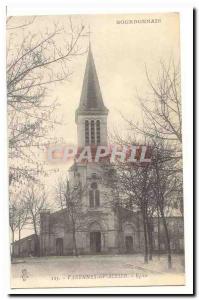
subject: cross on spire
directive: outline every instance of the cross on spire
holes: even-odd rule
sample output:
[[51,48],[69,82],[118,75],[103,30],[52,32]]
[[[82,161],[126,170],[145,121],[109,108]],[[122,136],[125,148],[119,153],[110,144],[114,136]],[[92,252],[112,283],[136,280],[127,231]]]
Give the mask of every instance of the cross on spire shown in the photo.
[[[108,110],[104,105],[102,96],[99,83],[97,74],[93,57],[91,48],[90,41],[89,42],[88,56],[87,59],[86,68],[83,81],[82,91],[80,99],[80,103],[78,108],[77,111],[76,116],[79,114],[97,114],[106,115],[108,114]],[[89,35],[90,38],[90,29],[88,33]]]

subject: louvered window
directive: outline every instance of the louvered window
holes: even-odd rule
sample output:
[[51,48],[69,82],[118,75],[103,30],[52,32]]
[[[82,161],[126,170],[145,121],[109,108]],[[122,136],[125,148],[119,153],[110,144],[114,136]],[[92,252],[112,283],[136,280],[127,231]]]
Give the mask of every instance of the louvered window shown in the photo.
[[93,119],[91,122],[91,144],[95,144],[95,123]]
[[87,119],[85,122],[85,144],[88,145],[89,145],[89,122]]
[[94,206],[94,192],[95,191],[91,190],[89,192],[89,205],[92,209]]
[[98,146],[99,145],[101,141],[100,138],[100,122],[101,121],[97,120],[96,124],[96,128],[97,142]]

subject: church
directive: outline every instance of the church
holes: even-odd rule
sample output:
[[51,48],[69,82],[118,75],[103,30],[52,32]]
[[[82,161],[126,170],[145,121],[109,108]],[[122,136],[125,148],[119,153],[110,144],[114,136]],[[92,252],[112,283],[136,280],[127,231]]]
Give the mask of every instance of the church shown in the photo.
[[[144,252],[144,235],[142,217],[138,210],[136,213],[124,208],[115,209],[112,204],[114,201],[113,194],[110,193],[109,188],[103,181],[105,169],[104,164],[99,162],[85,163],[74,163],[69,170],[69,182],[72,186],[78,179],[82,186],[86,186],[86,190],[81,199],[81,220],[73,233],[70,223],[69,218],[65,209],[54,212],[47,211],[42,211],[40,215],[40,233],[39,237],[40,245],[40,256],[57,255],[74,255],[74,233],[75,235],[76,250],[78,254],[111,254],[134,253],[140,253]],[[79,148],[91,145],[96,145],[107,146],[107,120],[109,112],[108,108],[104,104],[94,61],[90,44],[89,49],[83,83],[79,106],[76,111],[75,120],[77,127],[77,142]],[[171,244],[172,250],[176,252],[182,252],[184,247],[183,236],[183,218],[179,217],[169,217]],[[152,226],[153,239],[154,243],[153,248],[155,252],[160,248],[164,252],[166,247],[164,243],[164,231],[163,226],[160,226],[160,232],[157,231],[157,219],[154,218]],[[20,241],[21,255],[26,256],[31,255],[35,255],[35,234],[25,238]],[[14,243],[14,255],[17,255],[19,241]],[[160,234],[159,244],[158,248],[158,234]]]

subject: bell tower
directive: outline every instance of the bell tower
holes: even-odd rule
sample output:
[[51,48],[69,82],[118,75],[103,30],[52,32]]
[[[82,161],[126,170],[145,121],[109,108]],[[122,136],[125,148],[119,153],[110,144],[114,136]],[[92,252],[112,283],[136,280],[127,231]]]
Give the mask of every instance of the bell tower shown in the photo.
[[76,112],[77,135],[78,139],[78,146],[83,147],[87,145],[98,145],[107,146],[107,122],[108,110],[104,105],[97,74],[93,57],[90,42],[87,60],[82,89],[79,106]]

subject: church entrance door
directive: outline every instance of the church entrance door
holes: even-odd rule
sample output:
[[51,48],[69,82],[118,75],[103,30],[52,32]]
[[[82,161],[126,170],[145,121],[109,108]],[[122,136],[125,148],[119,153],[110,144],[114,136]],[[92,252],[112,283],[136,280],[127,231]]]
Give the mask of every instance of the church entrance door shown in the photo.
[[125,238],[126,252],[128,253],[132,253],[133,251],[133,240],[132,236],[126,236]]
[[90,248],[92,253],[100,253],[101,251],[101,232],[99,231],[93,231],[95,232],[90,232]]
[[56,241],[56,255],[58,256],[62,256],[63,254],[63,239],[61,238],[57,238]]

